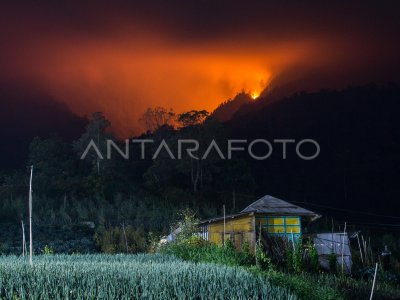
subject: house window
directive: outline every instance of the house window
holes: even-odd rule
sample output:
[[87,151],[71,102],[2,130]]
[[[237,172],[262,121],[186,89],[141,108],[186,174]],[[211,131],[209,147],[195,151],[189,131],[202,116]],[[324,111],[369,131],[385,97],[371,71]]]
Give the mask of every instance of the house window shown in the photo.
[[283,226],[279,226],[276,225],[272,226],[267,226],[267,229],[268,233],[285,233],[285,227]]
[[260,226],[269,234],[282,236],[286,236],[289,240],[293,236],[296,240],[301,234],[301,220],[299,216],[261,216],[256,218],[256,226]]

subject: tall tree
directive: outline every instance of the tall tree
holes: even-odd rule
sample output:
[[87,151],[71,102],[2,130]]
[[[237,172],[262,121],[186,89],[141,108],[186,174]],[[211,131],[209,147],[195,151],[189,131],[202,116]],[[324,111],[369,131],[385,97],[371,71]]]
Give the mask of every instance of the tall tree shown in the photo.
[[179,115],[178,117],[178,121],[182,127],[185,127],[198,125],[204,122],[209,115],[209,113],[205,110],[190,110],[192,111],[185,112]]
[[35,136],[29,147],[29,158],[28,165],[35,165],[35,175],[34,179],[35,187],[35,191],[50,195],[64,194],[68,189],[68,183],[71,176],[73,176],[74,170],[74,162],[71,149],[61,138],[56,137],[44,139]]
[[168,109],[161,107],[157,107],[153,108],[148,108],[144,114],[142,116],[139,121],[144,126],[146,130],[150,132],[154,132],[160,128],[166,125],[174,127],[176,122],[176,115],[173,111],[172,109]]
[[[84,133],[78,140],[74,142],[73,147],[80,157],[87,151],[85,159],[91,161],[97,172],[97,174],[100,174],[102,168],[101,164],[102,158],[101,156],[106,157],[107,139],[112,139],[112,135],[109,130],[111,124],[105,117],[102,112],[95,112],[92,116],[88,124]],[[88,149],[89,145],[93,145],[92,149]]]

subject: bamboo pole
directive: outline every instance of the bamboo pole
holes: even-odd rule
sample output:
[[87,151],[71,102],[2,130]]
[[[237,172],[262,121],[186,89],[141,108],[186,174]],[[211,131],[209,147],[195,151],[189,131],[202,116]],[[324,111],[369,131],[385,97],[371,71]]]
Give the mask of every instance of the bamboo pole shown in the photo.
[[369,263],[367,254],[367,250],[366,243],[364,239],[363,234],[361,237],[362,241],[362,245],[364,249],[364,254],[365,262],[368,266]]
[[[259,223],[259,234],[258,239],[255,246],[255,253],[256,265],[258,266],[259,264],[257,252],[257,247],[260,247],[261,231],[261,220]],[[255,227],[255,231],[256,233],[256,229]],[[259,251],[261,250],[259,249],[258,249]]]
[[347,222],[345,222],[343,235],[342,238],[342,251],[341,255],[342,269],[342,276],[344,272],[344,239],[346,232],[346,228]]
[[225,205],[223,205],[223,220],[224,224],[222,225],[224,225],[223,240],[223,245],[225,245],[225,241],[226,227],[226,218],[225,209]]
[[30,243],[30,247],[29,260],[31,267],[33,264],[33,259],[32,261],[33,251],[33,246],[32,227],[32,184],[33,168],[33,164],[31,167],[30,173],[30,177],[29,196],[29,217]]
[[331,219],[332,223],[331,232],[332,248],[332,252],[335,252],[336,253],[335,249],[334,234],[334,223],[333,218]]
[[370,296],[370,300],[374,299],[373,298],[373,295],[375,286],[376,278],[377,273],[378,263],[376,263],[375,268],[373,283]]
[[291,236],[292,240],[293,252],[295,252],[295,245],[293,231],[291,228]]
[[25,233],[24,224],[23,220],[21,220],[22,232],[22,256],[25,257],[26,251],[26,246]]
[[357,233],[357,239],[360,255],[362,264],[364,265],[364,261],[361,247],[359,237],[359,233]]

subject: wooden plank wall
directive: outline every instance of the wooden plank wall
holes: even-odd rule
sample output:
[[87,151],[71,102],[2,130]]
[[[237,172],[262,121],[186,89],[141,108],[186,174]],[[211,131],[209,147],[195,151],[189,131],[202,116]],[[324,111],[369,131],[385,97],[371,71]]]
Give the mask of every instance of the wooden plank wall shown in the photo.
[[254,216],[244,216],[242,217],[226,219],[225,224],[225,237],[224,234],[224,224],[223,220],[214,223],[208,224],[208,240],[213,243],[221,245],[227,240],[230,239],[234,242],[235,247],[239,250],[241,250],[244,242],[247,241],[251,249],[254,249],[255,241]]

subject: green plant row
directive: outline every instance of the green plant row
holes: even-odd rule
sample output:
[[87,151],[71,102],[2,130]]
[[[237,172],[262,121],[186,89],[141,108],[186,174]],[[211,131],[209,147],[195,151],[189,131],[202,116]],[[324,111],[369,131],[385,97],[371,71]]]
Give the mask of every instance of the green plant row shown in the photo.
[[0,257],[0,299],[6,299],[118,299],[283,299],[296,299],[287,290],[273,286],[261,276],[254,275],[240,268],[211,264],[186,262],[172,256],[143,254],[137,255],[43,255],[34,257],[34,265],[31,267],[26,259],[15,256],[6,256]]

